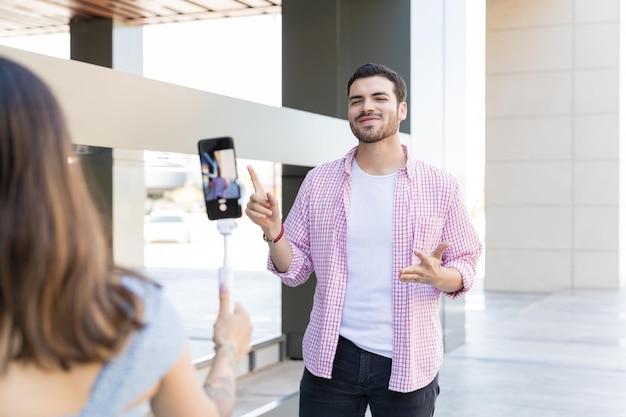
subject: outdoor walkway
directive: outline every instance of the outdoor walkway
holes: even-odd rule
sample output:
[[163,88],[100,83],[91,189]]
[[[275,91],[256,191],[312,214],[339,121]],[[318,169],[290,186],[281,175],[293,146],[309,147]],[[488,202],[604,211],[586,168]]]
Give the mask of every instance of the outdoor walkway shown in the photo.
[[441,393],[435,415],[439,417],[626,417],[626,291],[576,291],[566,290],[550,294],[468,293],[467,316],[467,343],[446,355],[440,375]]
[[[484,292],[480,278],[466,297],[466,344],[446,354],[440,374],[441,393],[437,405],[435,417],[626,417],[626,291],[564,290],[549,294],[525,294]],[[217,271],[213,269],[147,268],[145,272],[162,283],[184,320],[192,337],[194,359],[212,354],[212,327],[217,311]],[[280,334],[280,281],[267,271],[236,271],[235,295],[250,312],[254,327],[253,341]],[[234,417],[256,417],[255,410],[297,391],[303,364],[299,361],[287,361],[241,377],[238,382],[238,402]],[[296,417],[292,407],[289,416]],[[298,400],[292,395],[291,404]]]
[[[437,405],[435,417],[626,417],[626,291],[561,291],[550,294],[485,293],[479,287],[467,295],[467,343],[446,355],[440,374],[441,393]],[[297,390],[303,363],[289,361],[239,379],[239,402],[234,417],[257,416],[252,410]],[[293,410],[296,399],[291,399],[292,406],[286,416],[296,417]]]

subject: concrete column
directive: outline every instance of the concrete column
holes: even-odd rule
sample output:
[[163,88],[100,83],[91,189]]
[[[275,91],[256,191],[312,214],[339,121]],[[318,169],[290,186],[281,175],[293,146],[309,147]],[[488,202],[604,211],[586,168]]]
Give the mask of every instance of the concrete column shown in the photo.
[[[374,0],[320,0],[315,2],[300,0],[285,0],[282,4],[282,35],[283,67],[282,106],[347,119],[346,84],[354,69],[363,63],[372,62],[383,63],[402,74],[409,88],[411,83],[410,72],[410,0],[396,0],[392,2],[382,2]],[[411,121],[407,120],[401,124],[401,132],[409,132]]]
[[112,179],[112,148],[80,145],[74,145],[76,154],[78,155],[87,183],[96,207],[100,212],[111,250],[113,245],[112,222],[112,210],[113,212],[112,199],[113,186]]
[[113,19],[94,17],[92,18],[72,18],[70,22],[70,58],[78,61],[85,62],[109,68],[113,68]]
[[462,184],[470,204],[482,198],[482,176],[484,172],[484,110],[485,0],[432,2],[425,0],[411,2],[411,87],[409,93],[412,98],[411,129],[411,148],[416,157],[454,174]]
[[487,191],[486,205],[487,225],[486,289],[509,291],[551,291],[566,288],[615,289],[624,286],[623,235],[620,241],[620,225],[624,224],[620,200],[624,201],[624,187],[619,180],[623,167],[619,143],[623,111],[620,105],[620,70],[621,1],[617,0],[520,2],[512,0],[488,0],[487,5]]
[[[479,230],[483,196],[484,152],[484,50],[485,4],[484,0],[434,2],[430,0],[419,0],[411,2],[411,64],[410,77],[412,81],[409,94],[412,99],[410,148],[414,157],[452,173],[460,182],[466,198],[466,202]],[[465,299],[451,300],[444,297],[442,312],[445,350],[451,350],[465,342]]]
[[113,30],[112,48],[113,58],[113,69],[139,75],[143,75],[143,26],[128,25],[122,22],[114,21]]
[[[113,249],[114,259],[118,264],[128,267],[144,267],[144,242],[143,233],[146,195],[144,154],[143,150],[131,150],[118,148],[113,150]],[[116,21],[113,28],[113,69],[139,75],[143,75],[143,28],[139,26],[129,26]]]
[[[618,167],[619,198],[618,202],[619,206],[619,242],[618,259],[619,269],[617,283],[617,288],[624,288],[626,285],[626,213],[623,212],[626,205],[626,145],[626,130],[622,127],[626,126],[626,88],[620,82],[619,97],[619,125],[623,128],[618,129],[618,145],[619,169]],[[621,22],[626,22],[626,7],[620,2],[619,49],[619,74],[620,80],[626,80],[626,25],[621,24]],[[612,145],[612,150],[616,145]],[[611,130],[612,134],[615,131]]]
[[113,191],[112,195],[113,217],[113,253],[115,262],[126,267],[139,268],[144,266],[144,244],[143,233],[146,195],[144,157],[144,152],[140,151],[124,149],[113,149]]
[[[146,193],[144,182],[143,152],[118,149],[98,148],[97,161],[92,157],[83,159],[82,163],[86,171],[96,171],[97,175],[91,175],[91,188],[96,192],[102,214],[111,236],[112,251],[116,262],[126,267],[142,267],[144,263],[143,242],[143,210]],[[143,31],[141,27],[131,26],[105,18],[74,18],[70,23],[71,59],[141,75],[143,71],[142,42]],[[75,138],[79,143],[81,138]]]

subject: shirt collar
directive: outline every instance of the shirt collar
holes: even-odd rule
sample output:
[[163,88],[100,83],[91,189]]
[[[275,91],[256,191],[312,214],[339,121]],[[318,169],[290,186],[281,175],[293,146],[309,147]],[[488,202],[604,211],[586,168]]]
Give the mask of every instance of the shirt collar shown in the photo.
[[[411,180],[415,176],[416,170],[416,165],[417,161],[412,158],[406,146],[403,143],[402,146],[403,151],[407,158],[406,165],[397,172],[401,173],[405,173]],[[344,157],[344,172],[349,175],[351,175],[352,166],[358,146],[354,146]]]

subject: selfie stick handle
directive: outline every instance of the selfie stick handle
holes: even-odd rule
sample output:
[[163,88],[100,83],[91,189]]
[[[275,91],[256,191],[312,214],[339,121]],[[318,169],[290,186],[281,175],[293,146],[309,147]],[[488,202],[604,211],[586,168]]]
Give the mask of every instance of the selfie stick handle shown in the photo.
[[230,292],[230,300],[229,311],[234,311],[234,270],[229,265],[228,251],[229,237],[237,226],[235,219],[219,219],[217,222],[218,229],[224,238],[224,253],[223,266],[218,269],[218,276],[219,290],[226,289]]

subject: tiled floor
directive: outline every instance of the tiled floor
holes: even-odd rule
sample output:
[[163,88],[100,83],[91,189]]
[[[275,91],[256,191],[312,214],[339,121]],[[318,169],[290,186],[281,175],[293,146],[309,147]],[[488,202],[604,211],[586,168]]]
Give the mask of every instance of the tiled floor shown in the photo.
[[565,290],[550,294],[521,294],[477,292],[467,298],[467,341],[465,345],[447,354],[440,375],[441,392],[436,413],[436,417],[469,416],[512,417],[581,417],[585,416],[626,417],[626,291],[579,291]]
[[[469,293],[466,300],[467,318],[467,343],[446,354],[440,374],[441,393],[437,405],[435,417],[626,417],[626,291],[561,291],[550,294],[524,294],[484,292],[479,288]],[[286,362],[261,372],[244,377],[239,382],[239,402],[235,416],[254,416],[253,409],[297,390],[302,366],[302,362]],[[293,410],[284,415],[293,416]]]
[[[565,290],[549,294],[525,294],[485,292],[480,279],[466,297],[466,344],[446,354],[440,374],[441,393],[437,405],[435,417],[626,417],[626,291]],[[165,284],[166,291],[178,307],[192,337],[198,337],[193,343],[195,357],[212,353],[211,331],[216,311],[217,289],[216,270],[149,268],[145,272]],[[253,417],[256,409],[297,391],[303,362],[289,361],[240,378],[238,402],[234,417]],[[254,337],[261,339],[280,330],[280,283],[275,277],[266,271],[237,271],[236,296],[249,310],[255,326]]]

